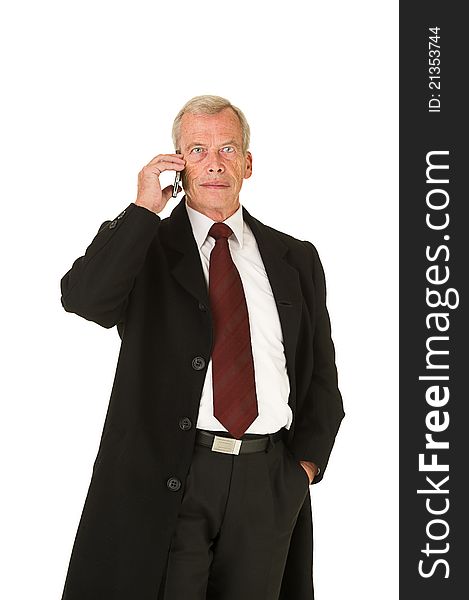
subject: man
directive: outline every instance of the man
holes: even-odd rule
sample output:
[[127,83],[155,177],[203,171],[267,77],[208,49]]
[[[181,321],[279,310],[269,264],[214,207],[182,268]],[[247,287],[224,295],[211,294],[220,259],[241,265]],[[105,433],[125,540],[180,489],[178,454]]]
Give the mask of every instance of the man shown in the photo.
[[[122,342],[102,436],[71,557],[62,600],[278,600],[312,600],[312,524],[309,485],[322,480],[344,411],[338,386],[323,272],[315,246],[263,225],[239,203],[242,181],[252,175],[252,156],[249,150],[249,127],[242,112],[218,96],[199,96],[187,102],[174,121],[173,136],[176,153],[156,155],[139,173],[137,198],[112,221],[105,221],[87,249],[61,280],[62,307],[106,328],[117,327]],[[172,186],[161,189],[159,175],[165,171],[181,172],[185,195],[166,220],[158,216],[172,195]]]

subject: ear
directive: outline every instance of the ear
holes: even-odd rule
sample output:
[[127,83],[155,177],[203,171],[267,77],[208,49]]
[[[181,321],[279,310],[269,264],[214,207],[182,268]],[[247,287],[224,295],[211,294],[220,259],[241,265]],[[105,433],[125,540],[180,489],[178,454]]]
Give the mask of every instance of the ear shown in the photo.
[[245,161],[245,172],[244,177],[245,179],[249,178],[252,174],[252,156],[251,152],[248,151],[246,154]]

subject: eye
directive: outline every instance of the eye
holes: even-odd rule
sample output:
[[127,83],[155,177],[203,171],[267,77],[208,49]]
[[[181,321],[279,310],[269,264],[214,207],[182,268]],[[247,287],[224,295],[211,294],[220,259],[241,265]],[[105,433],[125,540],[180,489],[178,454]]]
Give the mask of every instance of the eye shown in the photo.
[[203,150],[203,148],[201,147],[195,147],[190,151],[193,153],[201,153]]
[[226,146],[222,148],[222,151],[226,153],[231,153],[235,151],[234,147],[230,146]]

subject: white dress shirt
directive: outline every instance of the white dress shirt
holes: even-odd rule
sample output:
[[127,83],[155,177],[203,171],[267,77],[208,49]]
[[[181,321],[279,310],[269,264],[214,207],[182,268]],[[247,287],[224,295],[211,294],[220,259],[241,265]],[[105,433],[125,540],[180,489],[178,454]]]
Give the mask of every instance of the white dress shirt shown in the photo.
[[[271,286],[260,255],[256,240],[248,224],[243,221],[241,204],[237,211],[223,222],[232,229],[233,233],[228,239],[229,248],[234,263],[239,272],[244,290],[248,312],[258,408],[258,416],[248,428],[245,433],[263,434],[276,432],[283,427],[289,429],[292,421],[292,412],[288,402],[290,387],[285,358],[282,332],[277,309]],[[210,254],[216,240],[207,234],[215,221],[190,207],[185,199],[185,204],[199,252],[208,290]],[[219,431],[228,431],[213,414],[212,363],[210,358],[207,368],[196,426],[198,428]]]

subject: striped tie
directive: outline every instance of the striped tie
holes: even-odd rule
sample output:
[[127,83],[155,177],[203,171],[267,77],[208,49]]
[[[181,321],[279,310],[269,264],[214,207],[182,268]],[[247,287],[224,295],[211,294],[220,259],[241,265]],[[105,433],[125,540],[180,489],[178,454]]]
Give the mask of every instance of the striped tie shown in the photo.
[[213,397],[214,415],[233,437],[239,439],[245,432],[258,415],[253,359],[252,354],[247,306],[240,276],[232,259],[228,244],[228,238],[233,232],[225,223],[219,222],[212,225],[209,233],[216,241],[210,256],[209,279],[209,295],[214,327],[214,341],[212,354]]

